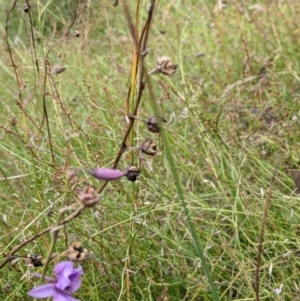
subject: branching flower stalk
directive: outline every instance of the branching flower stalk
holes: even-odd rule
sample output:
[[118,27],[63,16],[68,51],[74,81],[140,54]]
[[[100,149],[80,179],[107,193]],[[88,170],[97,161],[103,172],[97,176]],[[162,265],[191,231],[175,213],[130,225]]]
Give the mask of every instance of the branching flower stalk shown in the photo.
[[[145,84],[144,79],[145,73],[144,62],[144,58],[141,54],[145,52],[149,35],[150,25],[151,25],[155,6],[155,0],[152,0],[148,10],[148,17],[141,34],[140,38],[138,38],[138,21],[140,5],[140,1],[137,2],[136,11],[135,26],[134,26],[130,16],[129,10],[126,0],[121,0],[123,10],[134,44],[134,51],[131,82],[127,99],[127,103],[126,116],[129,116],[129,108],[131,108],[131,114],[137,115]],[[127,140],[130,135],[131,146],[134,144],[134,134],[132,130],[135,120],[130,117],[128,126],[124,136],[118,153],[112,168],[116,168],[124,151],[127,147]],[[126,274],[126,290],[127,300],[130,300],[130,276],[128,272]],[[130,257],[128,254],[126,265],[127,263],[127,271],[130,266]],[[136,84],[137,86],[137,94],[135,102],[134,100],[134,93]],[[98,190],[98,192],[106,186],[108,182],[105,182]],[[133,185],[132,190],[133,198],[135,194],[135,188]],[[134,159],[134,155],[132,152],[131,158],[132,164]],[[128,251],[130,255],[130,249]]]
[[22,82],[18,69],[18,67],[13,57],[12,50],[10,46],[8,33],[9,21],[10,14],[12,13],[16,6],[17,2],[17,0],[15,0],[12,7],[8,13],[6,18],[5,27],[6,38],[5,38],[7,46],[7,48],[10,58],[12,66],[14,70],[15,75],[18,87],[18,96],[20,104],[21,113],[22,117],[23,128],[24,130],[25,140],[28,141],[28,131],[26,119],[26,115],[24,109],[24,105],[21,88],[22,84]]

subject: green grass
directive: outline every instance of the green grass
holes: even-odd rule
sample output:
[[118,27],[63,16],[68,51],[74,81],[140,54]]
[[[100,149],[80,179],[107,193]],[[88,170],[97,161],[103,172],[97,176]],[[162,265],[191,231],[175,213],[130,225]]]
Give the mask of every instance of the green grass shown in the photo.
[[[138,150],[125,151],[122,155],[117,168],[124,170],[132,163],[142,170],[137,182],[131,183],[124,178],[106,185],[82,172],[68,181],[65,170],[70,167],[88,168],[113,167],[127,128],[126,112],[132,113],[137,100],[142,64],[141,60],[131,96],[126,100],[132,81],[132,67],[135,53],[122,1],[115,8],[112,1],[80,1],[78,5],[73,1],[32,1],[30,15],[23,12],[23,3],[18,3],[9,16],[8,37],[11,53],[7,48],[5,32],[7,15],[14,3],[0,0],[3,9],[0,13],[2,39],[0,43],[1,92],[0,171],[0,266],[6,260],[13,249],[57,223],[60,209],[78,203],[77,192],[89,185],[101,191],[102,203],[83,210],[79,216],[70,220],[58,233],[53,250],[60,255],[48,266],[46,274],[51,275],[55,263],[66,259],[63,255],[69,243],[78,239],[88,251],[87,259],[81,263],[84,273],[82,286],[73,297],[82,300],[194,300],[297,300],[299,295],[299,198],[290,170],[299,168],[299,32],[298,25],[300,4],[295,1],[260,1],[259,6],[254,0],[230,1],[220,13],[214,12],[215,1],[157,1],[147,43],[148,53],[143,60],[147,72],[156,66],[156,58],[166,54],[178,67],[175,75],[170,77],[160,74],[145,77],[146,81],[137,115],[146,119],[157,113],[167,120],[162,135],[151,134],[143,122],[136,121],[126,142],[129,147],[139,147],[146,137],[152,137],[160,148],[156,157],[140,156]],[[26,276],[33,272],[42,273],[42,268],[27,267],[24,258],[6,263],[0,270],[0,290],[3,300],[33,300],[26,295],[40,281]],[[51,236],[48,232],[21,247],[15,255],[25,256],[39,254],[46,258],[51,244]],[[147,18],[147,1],[128,1],[131,21],[140,35]],[[49,66],[66,66],[66,72],[46,75],[44,59],[51,48],[48,58]],[[20,86],[16,78],[10,54],[13,58],[20,76]],[[283,284],[283,292],[278,296],[273,290]],[[64,37],[74,18],[75,10],[77,17],[68,35]],[[259,294],[255,290],[259,268]],[[74,36],[75,28],[81,31],[79,39]],[[75,211],[67,211],[62,218],[66,218]],[[259,247],[261,235],[263,240],[261,253]],[[39,74],[35,62],[37,57],[39,66]],[[264,211],[268,216],[263,224]],[[47,111],[48,121],[45,116],[44,103]],[[262,261],[257,265],[258,255]],[[274,173],[275,184],[271,185]],[[35,38],[33,45],[31,31]]]

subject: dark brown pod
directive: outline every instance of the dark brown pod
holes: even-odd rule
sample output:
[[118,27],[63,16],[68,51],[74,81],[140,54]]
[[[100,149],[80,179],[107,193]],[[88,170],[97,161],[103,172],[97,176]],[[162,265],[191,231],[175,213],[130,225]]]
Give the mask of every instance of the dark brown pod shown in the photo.
[[43,266],[42,260],[43,258],[43,256],[38,254],[35,254],[31,256],[26,258],[26,264],[27,266],[31,266],[38,267]]
[[81,33],[81,31],[77,30],[75,30],[74,33],[75,37],[79,38]]
[[141,146],[141,152],[142,152],[149,155],[154,156],[156,155],[158,151],[156,143],[150,138],[146,138],[142,145]]
[[127,170],[125,177],[130,181],[135,182],[140,173],[140,170],[135,166],[131,165]]
[[156,133],[160,133],[161,131],[161,124],[162,122],[166,122],[166,120],[160,117],[155,116],[151,116],[146,122],[147,127],[150,132]]
[[173,64],[169,57],[165,56],[163,56],[158,58],[157,59],[157,65],[154,69],[149,72],[149,76],[150,75],[158,73],[161,73],[165,75],[172,75],[175,73],[178,66],[178,65]]
[[29,4],[28,6],[26,2],[23,6],[23,10],[25,13],[29,13],[30,9],[31,6]]

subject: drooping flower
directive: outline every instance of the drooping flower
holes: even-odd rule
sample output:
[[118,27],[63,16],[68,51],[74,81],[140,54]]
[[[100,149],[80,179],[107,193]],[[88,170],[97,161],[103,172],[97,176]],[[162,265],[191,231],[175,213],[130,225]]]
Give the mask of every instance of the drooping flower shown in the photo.
[[97,168],[88,172],[95,177],[95,178],[106,181],[116,180],[124,176],[127,173],[119,170],[107,168]]
[[70,295],[75,292],[80,288],[81,284],[81,280],[80,276],[84,273],[83,272],[81,267],[75,268],[73,266],[73,262],[69,261],[65,261],[57,264],[55,268],[56,279],[48,277],[45,278],[52,283],[42,285],[35,288],[28,293],[29,296],[36,298],[42,298],[53,297],[53,301],[80,301],[77,299],[75,299]]

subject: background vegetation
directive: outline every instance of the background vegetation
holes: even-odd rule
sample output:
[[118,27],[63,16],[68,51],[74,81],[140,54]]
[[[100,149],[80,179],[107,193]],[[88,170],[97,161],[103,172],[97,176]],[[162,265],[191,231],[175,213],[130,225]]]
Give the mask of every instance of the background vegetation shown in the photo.
[[[24,257],[6,261],[14,248],[24,244],[14,255],[29,256],[36,254],[46,257],[50,246],[51,234],[47,232],[28,243],[24,243],[45,229],[55,226],[60,209],[78,202],[77,193],[88,184],[101,191],[102,202],[94,207],[85,209],[79,216],[70,220],[59,233],[54,249],[59,255],[53,263],[63,260],[63,255],[70,241],[79,240],[88,251],[87,259],[81,263],[85,272],[82,287],[74,297],[81,300],[286,300],[299,300],[299,196],[300,188],[298,167],[300,155],[299,150],[299,31],[300,3],[296,1],[256,1],[252,0],[230,1],[223,7],[222,1],[195,0],[183,1],[156,1],[143,65],[148,72],[155,67],[157,58],[166,55],[179,67],[173,76],[157,74],[147,78],[137,116],[146,119],[155,114],[166,119],[163,135],[151,134],[143,122],[135,121],[127,145],[133,147],[140,146],[146,137],[151,137],[160,147],[155,158],[142,154],[136,149],[123,153],[117,168],[124,170],[131,164],[138,166],[142,172],[135,184],[123,179],[109,183],[104,188],[103,183],[83,173],[69,179],[65,173],[70,167],[87,168],[112,167],[128,126],[128,114],[133,112],[141,82],[141,64],[135,81],[134,74],[137,55],[130,32],[129,18],[140,36],[147,19],[148,1],[128,1],[128,13],[123,2],[86,0],[74,1],[31,0],[29,13],[24,11],[23,2],[0,0],[1,39],[0,44],[1,90],[0,189],[1,196],[0,219],[0,252],[1,256],[0,287],[3,300],[30,300],[26,293],[36,284],[36,280],[28,277],[29,273],[40,272],[42,268],[27,267]],[[187,221],[189,217],[203,248],[204,255],[216,290],[210,286]],[[180,190],[187,205],[188,215],[183,205]],[[282,284],[280,295],[273,291]],[[66,67],[61,74],[58,67]],[[47,273],[51,275],[52,262]],[[73,212],[65,212],[65,218]]]

